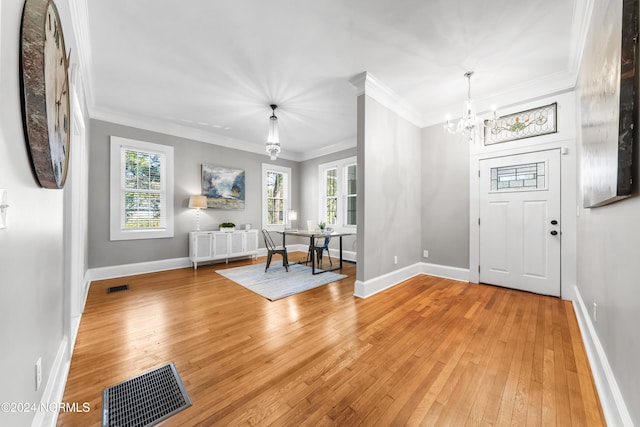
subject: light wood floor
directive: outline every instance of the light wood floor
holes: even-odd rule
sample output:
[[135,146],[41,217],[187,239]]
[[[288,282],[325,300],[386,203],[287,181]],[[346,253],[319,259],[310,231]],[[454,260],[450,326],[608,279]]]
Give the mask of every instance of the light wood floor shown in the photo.
[[[101,414],[101,390],[173,360],[194,405],[168,419],[163,425],[269,425],[286,426],[309,425],[369,426],[410,425],[445,426],[600,426],[605,424],[573,310],[570,302],[497,287],[464,283],[422,275],[365,300],[352,297],[356,266],[346,263],[344,271],[350,278],[272,303],[214,272],[218,269],[263,261],[259,260],[209,266],[93,282],[83,314],[63,402],[90,402],[90,413],[61,413],[58,426],[100,426]],[[131,290],[107,295],[107,287],[128,283]]]

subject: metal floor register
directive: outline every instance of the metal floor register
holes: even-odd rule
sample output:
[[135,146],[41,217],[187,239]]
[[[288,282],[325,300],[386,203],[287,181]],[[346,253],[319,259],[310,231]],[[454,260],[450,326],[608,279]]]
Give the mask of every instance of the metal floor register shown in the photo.
[[192,404],[173,362],[103,390],[103,404],[102,427],[133,427],[152,426],[186,408]]

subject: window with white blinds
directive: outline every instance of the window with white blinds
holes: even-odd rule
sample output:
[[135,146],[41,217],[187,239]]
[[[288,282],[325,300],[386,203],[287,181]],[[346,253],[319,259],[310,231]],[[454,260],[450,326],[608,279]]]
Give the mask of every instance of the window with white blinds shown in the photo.
[[334,227],[337,231],[352,230],[356,227],[357,181],[357,172],[356,157],[352,157],[319,165],[320,185],[320,198],[319,203],[320,209],[319,216],[320,220]]
[[112,240],[160,238],[173,236],[173,147],[116,137],[111,137],[111,226],[110,235]]
[[338,214],[337,210],[338,206],[338,173],[337,168],[328,168],[324,170],[324,175],[323,179],[324,189],[323,207],[325,208],[324,214],[321,218],[323,222],[330,226],[335,226]]
[[290,183],[291,169],[286,167],[266,164],[262,164],[262,227],[269,230],[283,230],[287,222],[286,213],[290,207]]

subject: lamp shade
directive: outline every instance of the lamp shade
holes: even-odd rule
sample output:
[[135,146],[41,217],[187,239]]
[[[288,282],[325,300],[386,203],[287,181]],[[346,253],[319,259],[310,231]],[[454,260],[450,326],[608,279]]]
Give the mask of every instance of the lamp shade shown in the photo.
[[275,114],[270,117],[269,128],[267,143],[275,144],[279,143],[278,126],[278,120]]
[[190,208],[201,209],[206,209],[207,207],[207,197],[202,195],[192,195],[191,197],[190,195],[188,207]]
[[276,160],[278,155],[281,151],[278,133],[278,119],[275,114],[275,110],[278,106],[274,104],[269,105],[272,109],[272,114],[270,118],[269,127],[269,131],[266,146],[266,150],[269,155],[271,160]]

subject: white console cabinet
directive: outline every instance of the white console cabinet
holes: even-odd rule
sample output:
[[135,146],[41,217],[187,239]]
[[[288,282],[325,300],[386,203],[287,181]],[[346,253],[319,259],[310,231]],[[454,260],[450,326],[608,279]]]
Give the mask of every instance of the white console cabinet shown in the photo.
[[233,232],[213,231],[197,231],[189,233],[189,257],[194,269],[197,269],[198,262],[212,261],[224,259],[227,263],[230,258],[249,256],[257,256],[258,242],[258,230],[242,230]]

